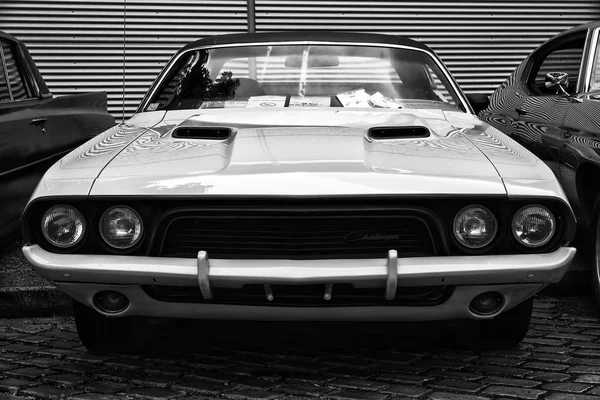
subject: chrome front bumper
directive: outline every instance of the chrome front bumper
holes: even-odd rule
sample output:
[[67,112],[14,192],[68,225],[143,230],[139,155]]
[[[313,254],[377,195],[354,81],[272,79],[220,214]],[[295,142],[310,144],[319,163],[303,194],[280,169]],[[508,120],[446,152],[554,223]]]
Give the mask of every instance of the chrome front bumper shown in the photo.
[[[290,320],[294,319],[345,320],[367,319],[372,320],[426,320],[477,317],[469,311],[469,303],[477,294],[489,291],[499,291],[506,297],[505,305],[499,312],[509,309],[536,293],[548,284],[560,282],[576,252],[576,248],[562,247],[553,253],[543,254],[426,257],[418,258],[398,258],[395,251],[390,250],[384,259],[288,260],[238,260],[220,259],[210,260],[205,252],[199,252],[197,259],[104,255],[57,254],[45,251],[37,245],[23,246],[23,253],[39,274],[79,301],[93,307],[92,296],[100,290],[117,290],[127,295],[132,303],[121,315],[138,315],[201,318]],[[211,299],[213,287],[240,288],[247,284],[325,284],[350,283],[359,288],[382,288],[382,298],[392,300],[398,286],[456,286],[451,298],[441,305],[422,307],[387,306],[375,307],[274,307],[213,304],[164,303],[150,298],[139,285],[199,286],[205,299]]]

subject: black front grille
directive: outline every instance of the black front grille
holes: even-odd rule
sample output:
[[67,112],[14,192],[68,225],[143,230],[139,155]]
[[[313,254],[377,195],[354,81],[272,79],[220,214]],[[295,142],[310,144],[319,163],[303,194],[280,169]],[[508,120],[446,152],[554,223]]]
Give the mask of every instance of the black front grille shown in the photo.
[[207,213],[191,212],[176,213],[166,218],[165,228],[160,231],[158,255],[174,257],[196,257],[199,250],[205,250],[211,258],[256,259],[272,259],[385,258],[389,249],[396,249],[401,257],[418,257],[438,254],[439,245],[433,220],[428,214],[413,210],[400,212],[396,210],[392,212],[375,212],[371,213],[310,211],[298,212],[284,211],[249,211],[232,213],[222,212]]
[[251,284],[240,289],[220,288],[212,288],[214,299],[205,300],[197,286],[189,287],[149,285],[143,287],[144,291],[151,297],[157,300],[167,302],[266,306],[275,307],[316,307],[323,306],[327,307],[346,306],[432,306],[441,304],[447,300],[453,291],[453,287],[442,286],[412,287],[399,287],[394,300],[384,300],[384,288],[355,288],[350,284],[333,284],[331,300],[324,300],[325,284],[301,285],[271,285],[273,296],[272,302],[266,299],[264,286]]

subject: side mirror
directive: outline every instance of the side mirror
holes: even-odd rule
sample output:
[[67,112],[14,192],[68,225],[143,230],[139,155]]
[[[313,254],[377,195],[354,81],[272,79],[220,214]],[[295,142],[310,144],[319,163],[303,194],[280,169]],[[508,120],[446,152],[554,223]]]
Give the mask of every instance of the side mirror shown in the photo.
[[478,114],[489,106],[490,102],[488,96],[484,94],[467,94],[466,97],[469,102],[475,113],[476,114]]
[[556,90],[557,94],[561,93],[568,96],[569,94],[566,89],[568,88],[569,84],[569,77],[568,73],[562,72],[551,72],[546,74],[545,79],[545,87],[552,90]]

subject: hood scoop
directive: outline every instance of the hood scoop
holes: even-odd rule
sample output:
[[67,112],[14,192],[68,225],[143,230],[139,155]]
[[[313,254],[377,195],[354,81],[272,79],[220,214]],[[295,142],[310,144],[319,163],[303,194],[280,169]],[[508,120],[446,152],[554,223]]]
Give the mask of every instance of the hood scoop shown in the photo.
[[396,127],[378,127],[370,128],[368,132],[368,137],[372,139],[379,140],[404,139],[417,138],[422,138],[429,137],[430,133],[429,129],[423,126],[400,126]]
[[180,126],[175,128],[172,134],[173,138],[191,139],[214,140],[225,140],[230,138],[233,133],[232,129],[224,127],[209,127],[191,126]]

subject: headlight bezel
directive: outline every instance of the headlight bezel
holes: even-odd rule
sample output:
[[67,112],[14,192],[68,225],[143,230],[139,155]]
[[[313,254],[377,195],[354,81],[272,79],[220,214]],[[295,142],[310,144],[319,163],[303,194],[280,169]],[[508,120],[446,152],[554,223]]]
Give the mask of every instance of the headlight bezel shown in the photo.
[[[529,204],[526,204],[519,208],[512,214],[508,228],[509,232],[507,232],[516,245],[523,249],[530,251],[539,251],[541,252],[546,248],[553,243],[559,233],[559,219],[550,207],[537,203],[533,203]],[[553,227],[551,235],[539,245],[528,245],[518,237],[515,231],[514,224],[517,217],[521,212],[530,208],[541,208],[547,211],[551,216],[553,220]]]
[[[88,221],[86,221],[85,215],[77,208],[69,204],[60,203],[58,204],[50,205],[41,215],[39,222],[41,235],[50,246],[60,251],[71,251],[81,246],[85,240],[88,234]],[[45,227],[45,221],[47,216],[54,210],[59,208],[63,208],[72,210],[76,216],[80,218],[82,226],[82,230],[79,236],[72,244],[66,245],[61,245],[54,242],[49,236]]]
[[[144,220],[140,213],[134,208],[127,205],[121,204],[119,205],[114,205],[107,208],[105,210],[97,221],[98,231],[98,235],[102,245],[107,248],[112,252],[117,253],[126,253],[134,251],[144,241],[146,229]],[[125,247],[121,247],[115,246],[108,241],[102,227],[105,216],[110,212],[117,209],[126,209],[132,212],[138,219],[140,223],[140,233],[133,243],[129,246]]]
[[[502,225],[494,212],[488,207],[479,203],[475,203],[464,206],[455,212],[451,220],[450,231],[451,232],[450,236],[462,252],[469,254],[479,254],[488,252],[495,246],[499,239]],[[480,208],[484,210],[492,216],[495,226],[495,230],[490,240],[489,240],[483,245],[475,247],[471,247],[462,242],[458,236],[455,229],[457,218],[469,209],[474,209],[476,208]]]

